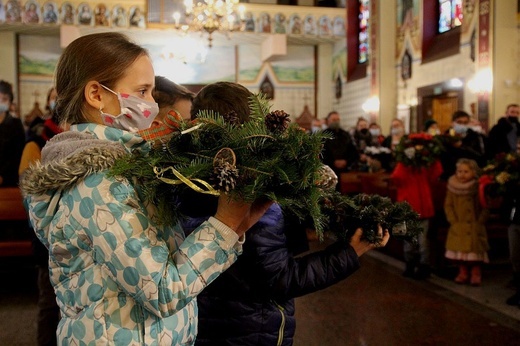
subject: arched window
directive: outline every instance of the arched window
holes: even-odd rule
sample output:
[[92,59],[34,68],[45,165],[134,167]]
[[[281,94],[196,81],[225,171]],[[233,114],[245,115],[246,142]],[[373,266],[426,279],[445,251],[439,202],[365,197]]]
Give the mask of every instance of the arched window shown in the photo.
[[359,17],[358,26],[358,63],[364,63],[368,61],[369,47],[369,19],[370,15],[369,10],[369,0],[359,0],[359,6],[358,19]]
[[438,0],[439,5],[438,30],[439,33],[443,33],[461,25],[463,18],[463,7],[462,0]]

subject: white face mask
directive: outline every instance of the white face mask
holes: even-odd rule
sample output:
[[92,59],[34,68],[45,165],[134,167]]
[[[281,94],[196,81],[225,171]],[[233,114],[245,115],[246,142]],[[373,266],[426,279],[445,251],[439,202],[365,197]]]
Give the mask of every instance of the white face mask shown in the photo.
[[370,134],[373,136],[379,136],[380,134],[380,130],[376,128],[372,128],[374,129],[369,129]]
[[455,123],[453,127],[454,130],[457,134],[464,135],[467,133],[468,127],[467,125]]
[[401,128],[392,128],[391,131],[391,135],[395,136],[402,135],[404,132],[405,131]]
[[147,101],[132,95],[117,93],[106,87],[101,85],[105,89],[117,95],[121,109],[121,113],[116,116],[103,112],[100,108],[101,118],[104,124],[108,126],[128,131],[133,132],[149,128],[155,118],[159,112],[159,108],[157,103]]
[[0,113],[4,113],[8,111],[9,109],[9,104],[5,103],[0,103]]

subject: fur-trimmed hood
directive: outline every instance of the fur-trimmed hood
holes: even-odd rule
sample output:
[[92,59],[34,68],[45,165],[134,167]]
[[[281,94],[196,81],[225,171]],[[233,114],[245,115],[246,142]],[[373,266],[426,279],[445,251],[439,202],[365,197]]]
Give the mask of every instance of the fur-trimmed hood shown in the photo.
[[72,186],[85,177],[93,173],[109,169],[117,159],[129,153],[121,143],[102,139],[95,138],[92,134],[73,132],[64,132],[53,137],[42,150],[42,156],[41,161],[32,166],[25,172],[20,180],[20,187],[24,196],[30,194],[35,195],[39,195],[49,190],[61,189],[65,189]]
[[96,124],[82,124],[71,126],[71,130],[59,134],[50,139],[42,150],[41,161],[30,166],[22,175],[20,181],[20,187],[34,228],[45,245],[46,234],[49,230],[50,220],[54,218],[57,211],[57,203],[62,197],[64,192],[78,184],[92,174],[107,171],[113,166],[116,160],[130,154],[134,151],[140,151],[145,154],[149,151],[150,145],[139,136],[132,133]]
[[41,162],[36,163],[24,172],[20,180],[20,187],[24,196],[33,195],[41,195],[53,190],[62,190],[73,186],[86,177],[91,174],[109,169],[116,160],[135,151],[139,151],[145,154],[149,152],[151,146],[141,137],[133,133],[97,124],[81,124],[71,126],[70,131],[61,133],[50,139],[42,150]]

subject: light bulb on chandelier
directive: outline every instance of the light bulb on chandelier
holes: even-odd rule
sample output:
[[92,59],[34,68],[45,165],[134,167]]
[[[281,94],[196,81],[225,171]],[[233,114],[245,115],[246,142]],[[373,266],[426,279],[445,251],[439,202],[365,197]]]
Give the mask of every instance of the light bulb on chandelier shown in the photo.
[[190,31],[206,33],[208,34],[209,47],[212,47],[213,37],[213,33],[217,31],[224,32],[227,36],[229,32],[241,30],[245,9],[243,5],[238,6],[239,0],[199,0],[195,3],[191,0],[184,0],[185,12],[185,23],[181,23],[181,13],[177,12],[173,13],[173,17],[176,28],[186,32]]

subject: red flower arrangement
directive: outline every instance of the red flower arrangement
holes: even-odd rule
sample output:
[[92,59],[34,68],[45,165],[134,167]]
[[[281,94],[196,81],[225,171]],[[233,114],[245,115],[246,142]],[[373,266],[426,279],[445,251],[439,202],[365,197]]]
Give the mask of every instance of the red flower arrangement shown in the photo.
[[401,162],[406,166],[410,166],[418,168],[423,167],[428,167],[436,161],[437,161],[443,149],[442,144],[438,137],[425,133],[414,133],[403,137],[395,149],[395,157],[397,162]]
[[503,196],[509,191],[516,191],[512,187],[520,183],[520,154],[516,153],[500,153],[483,169],[483,173],[479,180],[479,196],[482,205],[488,207],[494,207],[490,204],[490,200],[500,201]]

